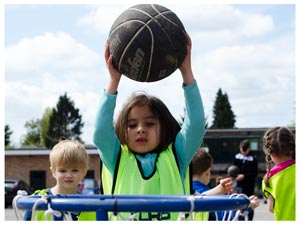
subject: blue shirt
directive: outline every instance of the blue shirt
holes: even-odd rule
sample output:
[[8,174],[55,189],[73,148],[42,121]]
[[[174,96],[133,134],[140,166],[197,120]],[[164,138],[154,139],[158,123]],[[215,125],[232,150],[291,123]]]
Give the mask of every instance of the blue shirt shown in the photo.
[[[211,189],[206,185],[200,181],[198,180],[193,180],[192,182],[192,186],[194,193],[197,192],[200,194],[202,194],[207,191]],[[223,220],[224,215],[223,211],[217,211],[217,219],[219,220]],[[210,212],[209,215],[208,221],[209,220],[216,220],[216,216],[214,212]]]
[[193,190],[194,192],[198,192],[200,194],[205,193],[203,192],[207,191],[211,189],[206,185],[200,181],[198,180],[193,180],[192,183]]

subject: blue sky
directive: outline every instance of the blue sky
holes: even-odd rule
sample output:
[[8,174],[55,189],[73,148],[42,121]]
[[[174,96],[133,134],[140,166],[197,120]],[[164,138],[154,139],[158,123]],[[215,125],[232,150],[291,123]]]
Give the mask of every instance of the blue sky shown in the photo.
[[[257,127],[285,126],[295,121],[296,106],[295,87],[296,76],[295,51],[295,12],[296,8],[294,4],[245,4],[241,5],[231,4],[179,4],[175,1],[161,4],[175,12],[181,20],[193,40],[192,59],[193,70],[201,92],[205,111],[210,126],[212,122],[213,106],[217,90],[220,88],[227,93],[233,110],[236,116],[236,127],[242,128]],[[92,144],[92,135],[95,116],[100,95],[106,86],[108,76],[103,56],[104,44],[109,32],[110,27],[119,14],[136,3],[111,4],[105,3],[96,5],[74,4],[24,4],[4,4],[5,35],[4,39],[5,51],[5,124],[8,124],[13,132],[12,138],[13,144],[18,145],[26,131],[24,127],[26,121],[41,118],[46,107],[55,107],[59,97],[66,92],[80,110],[85,124],[82,137],[86,144]],[[124,77],[121,81],[116,110],[116,116],[121,107],[133,91],[144,90],[162,99],[175,117],[179,119],[184,110],[183,94],[180,75],[177,71],[169,77],[156,83],[139,83]]]

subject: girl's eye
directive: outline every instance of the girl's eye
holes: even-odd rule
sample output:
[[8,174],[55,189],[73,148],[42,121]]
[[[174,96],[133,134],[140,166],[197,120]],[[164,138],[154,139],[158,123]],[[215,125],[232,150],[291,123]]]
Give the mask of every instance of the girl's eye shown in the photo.
[[136,124],[130,124],[129,123],[128,128],[133,129],[136,127]]
[[154,122],[147,122],[146,125],[147,127],[151,127],[156,125],[156,123]]

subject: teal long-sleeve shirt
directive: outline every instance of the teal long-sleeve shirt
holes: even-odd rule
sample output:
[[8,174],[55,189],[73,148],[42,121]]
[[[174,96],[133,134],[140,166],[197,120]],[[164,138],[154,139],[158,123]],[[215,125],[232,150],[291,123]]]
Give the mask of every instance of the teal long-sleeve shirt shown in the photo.
[[[182,85],[184,92],[186,112],[181,129],[177,135],[174,143],[178,161],[181,178],[184,180],[185,173],[195,153],[201,145],[205,132],[205,122],[203,105],[199,89],[196,81],[188,86]],[[114,111],[116,104],[117,94],[113,95],[109,94],[104,91],[102,95],[96,117],[95,128],[93,139],[95,144],[99,150],[99,152],[101,159],[112,175],[115,169],[117,159],[120,148],[120,142],[115,132],[113,124]],[[138,154],[136,159],[140,160],[145,174],[151,173],[153,168],[155,168],[154,162],[155,164],[156,153],[149,153],[142,157]]]

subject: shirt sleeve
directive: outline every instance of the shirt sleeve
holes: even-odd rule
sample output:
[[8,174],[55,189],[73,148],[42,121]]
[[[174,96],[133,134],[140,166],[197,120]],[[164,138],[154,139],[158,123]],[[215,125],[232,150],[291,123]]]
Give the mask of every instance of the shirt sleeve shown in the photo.
[[186,112],[185,114],[184,121],[181,128],[180,132],[177,134],[175,142],[175,147],[178,160],[181,177],[184,178],[186,170],[190,163],[195,153],[201,145],[205,132],[205,123],[204,110],[202,101],[199,89],[196,80],[194,83],[188,86],[183,86],[185,101]]
[[117,158],[120,148],[120,143],[115,131],[113,124],[113,120],[114,112],[116,104],[117,94],[113,95],[109,94],[104,91],[101,98],[96,116],[95,127],[93,138],[94,144],[98,147],[100,157],[102,161],[111,173],[114,171]]

